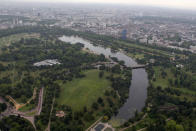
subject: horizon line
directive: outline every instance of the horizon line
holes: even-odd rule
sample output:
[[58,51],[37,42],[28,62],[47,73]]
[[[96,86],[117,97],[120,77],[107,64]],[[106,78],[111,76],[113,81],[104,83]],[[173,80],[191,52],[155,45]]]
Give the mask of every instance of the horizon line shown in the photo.
[[21,0],[17,1],[13,0],[3,0],[5,1],[0,1],[0,3],[3,2],[9,3],[10,2],[14,2],[19,3],[17,2],[24,3],[46,3],[51,4],[49,3],[54,4],[92,4],[107,5],[114,5],[129,6],[147,7],[162,8],[176,10],[192,11],[196,11],[196,8],[188,8],[184,7],[186,8],[181,7],[161,5],[153,5],[133,3],[127,3],[121,2],[123,3],[117,2],[113,3],[109,2],[103,2],[93,1],[95,2],[90,1],[86,2],[88,1],[82,1],[84,2],[78,1],[80,2],[72,1],[31,1]]

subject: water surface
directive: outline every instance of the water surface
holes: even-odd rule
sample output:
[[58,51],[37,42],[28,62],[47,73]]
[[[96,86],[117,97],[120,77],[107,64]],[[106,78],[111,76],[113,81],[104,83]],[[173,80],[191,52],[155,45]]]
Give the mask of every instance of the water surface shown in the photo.
[[[123,122],[134,116],[136,109],[139,113],[145,105],[146,97],[147,99],[147,94],[148,78],[145,69],[133,69],[132,72],[132,77],[131,84],[129,90],[129,96],[127,100],[123,106],[119,109],[119,114],[118,112],[117,116],[113,117],[113,119],[118,119],[122,121],[120,122]],[[84,48],[88,48],[91,51],[97,54],[102,54],[106,56],[104,57],[115,57],[119,60],[120,60],[124,61],[126,66],[129,67],[133,67],[138,65],[136,61],[130,57],[121,52],[112,52],[110,48],[106,48],[99,46],[95,46],[89,41],[79,37],[75,36],[63,36],[59,38],[59,39],[65,42],[67,42],[73,44],[80,43],[84,44]]]

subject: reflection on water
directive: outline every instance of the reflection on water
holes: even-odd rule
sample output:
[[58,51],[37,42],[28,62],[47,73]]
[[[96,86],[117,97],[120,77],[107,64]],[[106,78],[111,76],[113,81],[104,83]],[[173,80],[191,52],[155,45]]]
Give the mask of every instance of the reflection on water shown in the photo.
[[136,69],[132,70],[132,76],[131,85],[129,91],[129,97],[126,102],[119,110],[119,112],[116,117],[112,118],[115,119],[117,118],[122,120],[123,123],[126,119],[127,120],[135,115],[135,113],[136,109],[139,113],[145,105],[145,101],[147,97],[147,93],[148,79],[147,74],[145,70],[146,69]]
[[[136,109],[139,113],[145,105],[145,101],[147,97],[147,93],[148,79],[145,69],[135,69],[133,70],[132,71],[132,76],[131,85],[129,91],[129,96],[125,104],[119,109],[119,113],[112,119],[119,119],[123,122],[134,116]],[[80,43],[84,44],[84,47],[97,54],[103,54],[107,57],[109,57],[109,56],[118,58],[118,60],[122,60],[124,61],[126,66],[128,67],[132,67],[137,65],[137,62],[135,61],[130,57],[121,52],[117,52],[113,53],[110,48],[104,48],[100,46],[94,46],[94,45],[90,43],[90,41],[84,39],[76,36],[63,36],[59,38],[59,39],[65,42],[67,42],[73,44]]]
[[135,66],[138,64],[130,57],[129,57],[126,55],[120,52],[112,52],[110,48],[106,48],[99,46],[95,46],[88,41],[76,36],[62,36],[64,37],[60,37],[59,39],[65,42],[67,42],[73,44],[80,43],[84,44],[84,47],[89,49],[91,51],[97,54],[103,54],[107,57],[111,56],[112,57],[116,57],[119,59],[117,60],[122,60],[124,61],[126,66],[131,67],[131,66]]

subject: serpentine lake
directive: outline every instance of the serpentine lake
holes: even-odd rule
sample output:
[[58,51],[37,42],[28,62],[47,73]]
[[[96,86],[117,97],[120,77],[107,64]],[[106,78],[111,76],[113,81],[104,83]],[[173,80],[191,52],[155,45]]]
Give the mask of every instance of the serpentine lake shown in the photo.
[[[126,121],[135,115],[135,113],[136,109],[139,113],[145,105],[145,102],[147,98],[147,94],[148,78],[146,71],[142,68],[139,69],[133,69],[132,72],[132,77],[131,84],[129,90],[129,96],[127,100],[121,108],[120,108],[118,113],[117,116],[114,116],[114,119],[117,119],[121,121],[121,122],[125,122]],[[97,54],[102,54],[106,56],[104,57],[110,57],[108,56],[115,57],[119,60],[120,60],[124,61],[126,66],[129,67],[137,66],[138,65],[136,61],[130,57],[121,52],[117,52],[113,53],[110,48],[106,48],[99,46],[95,46],[89,41],[77,36],[61,36],[63,37],[59,37],[59,40],[69,43],[73,44],[80,43],[84,44],[84,48],[88,48],[91,51]]]

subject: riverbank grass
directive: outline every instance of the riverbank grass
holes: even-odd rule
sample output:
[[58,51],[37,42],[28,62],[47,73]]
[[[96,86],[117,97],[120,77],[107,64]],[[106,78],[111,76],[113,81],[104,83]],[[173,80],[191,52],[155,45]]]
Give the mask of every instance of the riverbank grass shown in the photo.
[[[186,99],[185,98],[190,101],[195,101],[196,97],[195,98],[196,92],[196,91],[188,89],[188,88],[183,87],[179,85],[175,85],[174,83],[176,78],[174,74],[173,72],[172,74],[171,68],[164,68],[166,69],[159,67],[161,66],[158,66],[153,68],[155,72],[155,76],[153,77],[156,79],[151,81],[153,86],[156,87],[160,86],[161,87],[164,89],[165,88],[172,88],[181,92],[183,94],[179,95],[181,96],[173,95],[172,96],[182,100]],[[164,79],[161,75],[161,70],[164,70],[167,74],[165,78]],[[192,77],[194,77],[193,73],[188,75],[192,75]],[[172,80],[172,84],[168,81],[171,80]],[[179,80],[179,77],[178,78]]]
[[103,97],[106,90],[109,90],[111,85],[111,82],[105,78],[110,74],[108,72],[104,72],[104,75],[101,79],[99,76],[99,70],[87,70],[89,71],[84,71],[85,77],[81,78],[78,78],[64,84],[61,82],[59,82],[59,83],[61,87],[60,97],[57,100],[58,104],[62,105],[64,104],[72,107],[73,110],[77,111],[83,109],[84,106],[88,107],[87,108],[91,106],[93,102],[96,102],[99,97]]

